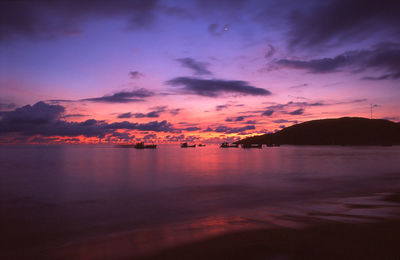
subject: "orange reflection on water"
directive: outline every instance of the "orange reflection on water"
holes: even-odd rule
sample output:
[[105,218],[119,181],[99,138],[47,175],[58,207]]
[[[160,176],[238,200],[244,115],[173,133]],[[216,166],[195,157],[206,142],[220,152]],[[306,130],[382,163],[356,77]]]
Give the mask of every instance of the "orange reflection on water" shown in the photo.
[[122,232],[118,232],[68,243],[59,250],[59,257],[62,259],[83,259],[88,260],[97,259],[109,259],[131,257],[136,257],[157,252],[163,249],[217,235],[228,232],[259,227],[259,224],[240,217],[220,217],[216,216],[197,220],[190,222],[135,230]]

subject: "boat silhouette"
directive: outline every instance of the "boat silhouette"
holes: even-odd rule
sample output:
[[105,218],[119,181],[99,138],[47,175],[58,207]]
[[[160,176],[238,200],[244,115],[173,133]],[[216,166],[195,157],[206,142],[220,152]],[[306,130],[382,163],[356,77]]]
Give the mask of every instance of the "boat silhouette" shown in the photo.
[[239,146],[239,144],[230,144],[227,142],[225,142],[221,144],[220,147],[221,148],[238,148]]
[[242,146],[242,148],[248,149],[251,148],[257,148],[261,149],[262,148],[262,144],[255,144],[247,143],[243,143]]
[[196,144],[192,145],[188,145],[188,143],[182,143],[181,146],[181,148],[192,148],[196,147]]
[[158,146],[154,144],[148,145],[146,145],[142,142],[138,142],[140,143],[136,143],[134,146],[134,148],[139,149],[154,149]]
[[267,143],[266,146],[269,147],[278,147],[281,145],[277,143]]

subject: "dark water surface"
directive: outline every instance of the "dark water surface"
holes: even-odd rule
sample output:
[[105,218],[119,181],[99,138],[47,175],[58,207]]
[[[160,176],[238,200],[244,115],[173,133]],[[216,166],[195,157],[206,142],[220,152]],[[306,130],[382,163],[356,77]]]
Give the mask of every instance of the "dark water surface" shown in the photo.
[[216,146],[183,149],[176,145],[162,145],[154,150],[138,150],[96,145],[59,145],[55,146],[0,146],[0,222],[2,233],[3,258],[27,259],[31,256],[47,257],[53,259],[112,259],[138,256],[166,247],[234,230],[274,226],[295,226],[300,224],[287,216],[311,216],[340,221],[362,221],[396,214],[391,204],[380,201],[378,197],[400,190],[400,147],[313,147],[287,146],[258,149],[221,149]]

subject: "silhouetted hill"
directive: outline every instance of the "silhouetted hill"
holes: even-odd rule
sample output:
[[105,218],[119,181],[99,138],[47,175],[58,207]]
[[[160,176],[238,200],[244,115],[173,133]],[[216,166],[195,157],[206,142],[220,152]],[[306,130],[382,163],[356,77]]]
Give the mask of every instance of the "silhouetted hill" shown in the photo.
[[274,144],[310,145],[391,145],[400,144],[400,124],[390,121],[382,119],[372,119],[353,117],[345,117],[343,118],[314,120],[294,125],[283,129],[275,133],[245,138],[235,143],[251,143]]

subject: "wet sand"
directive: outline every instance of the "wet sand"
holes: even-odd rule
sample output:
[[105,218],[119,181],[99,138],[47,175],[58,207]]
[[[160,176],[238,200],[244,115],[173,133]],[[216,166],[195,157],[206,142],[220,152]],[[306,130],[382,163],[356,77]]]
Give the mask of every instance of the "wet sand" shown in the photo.
[[[218,236],[213,238],[168,249],[141,259],[145,260],[168,259],[271,259],[275,260],[294,259],[400,259],[400,214],[399,218],[395,217],[390,219],[376,217],[375,219],[370,217],[366,223],[344,223],[331,220],[322,220],[311,216],[307,218],[298,218],[297,221],[305,223],[305,227],[300,229],[286,228],[261,229],[244,231]],[[400,203],[400,192],[385,195],[381,201],[393,203]],[[353,208],[369,208],[376,209],[381,206],[362,204],[347,204]],[[333,216],[344,217],[339,214],[330,214]]]
[[[314,205],[302,214],[288,214],[279,216],[280,223],[275,220],[251,226],[247,225],[248,229],[227,230],[200,238],[192,239],[182,237],[169,244],[159,238],[157,234],[143,233],[139,236],[134,233],[115,234],[110,237],[92,240],[87,243],[66,247],[57,253],[57,259],[139,259],[144,260],[167,259],[271,259],[275,260],[292,259],[400,259],[400,193],[386,193],[370,196],[350,197],[339,199],[338,204],[346,207],[348,211],[334,211],[339,206],[334,203],[333,208],[322,206]],[[166,232],[175,236],[187,234],[178,229],[171,229]],[[138,237],[147,237],[148,242],[138,241]],[[191,229],[180,224],[180,228],[186,230]],[[213,223],[222,227],[225,223]],[[189,232],[195,233],[200,231],[195,229]],[[233,222],[232,218],[226,222]],[[142,252],[137,251],[142,248]]]
[[166,259],[272,259],[276,260],[293,259],[400,259],[400,220],[391,220],[372,223],[355,224],[335,223],[328,223],[303,229],[280,228],[265,230],[256,230],[246,231],[223,235],[210,239],[169,249],[154,255],[143,258],[147,260]]
[[[6,233],[11,234],[14,227],[16,236],[7,241],[7,237],[3,237],[5,243],[11,245],[10,251],[2,253],[2,259],[30,259],[37,257],[41,259],[139,259],[144,260],[167,259],[271,259],[275,260],[292,259],[400,259],[400,192],[366,196],[342,198],[336,201],[341,207],[345,206],[348,211],[336,211],[329,208],[314,205],[302,214],[295,214],[279,215],[280,222],[275,221],[252,225],[247,225],[247,229],[228,230],[225,228],[203,237],[189,239],[183,236],[178,238],[173,237],[186,234],[190,236],[204,229],[205,224],[213,226],[232,227],[231,224],[204,221],[196,230],[193,225],[189,227],[178,224],[176,228],[171,227],[159,233],[147,232],[139,233],[135,232],[113,233],[108,236],[101,236],[77,242],[60,247],[56,246],[50,251],[34,250],[42,247],[36,244],[43,240],[44,233],[36,233],[31,237],[18,237],[18,230],[17,226],[6,228]],[[171,235],[176,241],[163,241],[159,236],[164,232]],[[333,208],[339,206],[334,203]],[[58,237],[54,237],[54,243]],[[238,223],[243,220],[237,219]],[[234,221],[230,219],[225,222]]]

